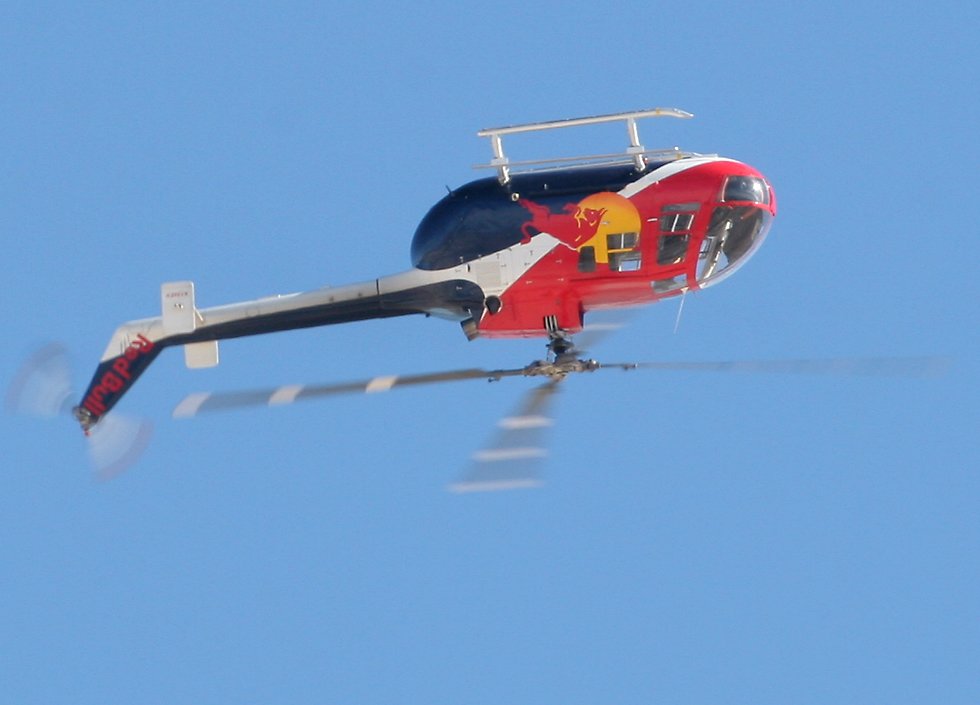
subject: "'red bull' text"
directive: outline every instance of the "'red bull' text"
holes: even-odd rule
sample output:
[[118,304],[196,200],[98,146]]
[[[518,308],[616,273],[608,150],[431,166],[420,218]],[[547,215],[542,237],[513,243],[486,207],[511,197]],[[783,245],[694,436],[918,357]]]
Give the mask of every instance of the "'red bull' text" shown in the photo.
[[154,347],[154,343],[141,334],[132,341],[123,354],[114,359],[110,369],[106,371],[95,386],[91,390],[82,403],[82,407],[97,416],[104,414],[107,408],[105,401],[108,396],[122,390],[132,379],[132,366],[135,361],[152,351]]

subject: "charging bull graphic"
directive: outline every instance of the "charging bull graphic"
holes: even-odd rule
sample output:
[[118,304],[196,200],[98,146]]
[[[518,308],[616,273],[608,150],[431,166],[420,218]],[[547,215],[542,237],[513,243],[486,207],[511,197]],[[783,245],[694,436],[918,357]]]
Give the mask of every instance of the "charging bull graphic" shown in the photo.
[[575,203],[566,204],[561,214],[552,213],[548,207],[540,205],[526,199],[521,199],[517,202],[532,213],[532,220],[522,225],[522,244],[528,244],[534,234],[544,232],[552,235],[571,248],[576,249],[596,234],[606,209],[587,208]]
[[520,199],[516,202],[530,212],[532,218],[521,226],[522,242],[526,244],[538,233],[547,233],[569,248],[578,251],[585,247],[594,247],[598,262],[606,262],[610,245],[609,235],[634,234],[633,242],[637,243],[641,227],[640,215],[633,203],[624,196],[610,192],[600,192],[591,195],[578,202],[564,205],[561,212],[555,213],[547,206],[525,199]]

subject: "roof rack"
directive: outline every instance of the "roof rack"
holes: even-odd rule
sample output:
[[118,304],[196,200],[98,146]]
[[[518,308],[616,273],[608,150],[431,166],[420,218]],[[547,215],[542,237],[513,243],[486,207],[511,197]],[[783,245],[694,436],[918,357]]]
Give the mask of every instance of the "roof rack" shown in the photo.
[[[489,164],[477,165],[476,168],[496,168],[501,185],[509,182],[511,173],[517,168],[523,171],[633,162],[639,170],[647,166],[647,158],[653,156],[660,158],[675,159],[695,155],[675,148],[670,150],[646,150],[640,142],[636,121],[641,118],[652,117],[672,117],[686,119],[692,118],[694,114],[675,108],[655,108],[646,110],[626,112],[595,116],[483,129],[478,132],[478,136],[490,138],[494,157]],[[502,140],[504,135],[612,122],[625,121],[630,144],[624,153],[606,154],[512,162],[504,154]]]

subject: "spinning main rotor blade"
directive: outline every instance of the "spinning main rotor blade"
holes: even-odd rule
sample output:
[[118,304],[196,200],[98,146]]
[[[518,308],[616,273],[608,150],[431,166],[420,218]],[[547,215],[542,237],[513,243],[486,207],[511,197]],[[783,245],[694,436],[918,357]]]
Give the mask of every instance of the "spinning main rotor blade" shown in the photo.
[[600,369],[735,372],[889,376],[925,376],[941,374],[948,366],[948,359],[932,357],[882,358],[845,358],[814,360],[725,361],[717,362],[652,362],[600,364],[593,360],[580,360],[570,354],[553,361],[536,361],[522,368],[493,370],[466,369],[425,374],[377,377],[355,382],[320,385],[290,385],[251,391],[191,394],[179,403],[172,414],[176,418],[192,417],[200,413],[256,406],[272,406],[288,404],[301,400],[342,394],[383,392],[397,387],[416,386],[479,379],[494,381],[507,377],[545,377],[549,381],[527,393],[518,411],[498,423],[499,430],[489,447],[474,454],[471,469],[458,481],[448,487],[453,492],[477,492],[534,487],[541,484],[539,469],[547,454],[544,435],[553,422],[547,412],[559,385],[570,373],[595,371]]
[[257,390],[189,394],[174,408],[174,418],[187,418],[203,413],[259,406],[275,406],[332,395],[385,392],[395,388],[479,379],[496,381],[505,377],[542,376],[558,379],[572,372],[594,371],[599,369],[732,372],[745,373],[817,374],[846,376],[924,377],[942,375],[950,365],[949,359],[938,357],[898,357],[854,358],[681,362],[596,363],[592,361],[576,361],[585,364],[547,367],[533,363],[523,368],[488,370],[474,368],[425,374],[381,376],[355,382],[311,385],[288,385]]
[[517,413],[499,420],[497,434],[487,448],[474,453],[472,468],[457,482],[449,485],[449,490],[457,493],[493,491],[536,487],[541,485],[540,468],[548,453],[544,438],[547,429],[554,425],[547,413],[561,378],[555,378],[527,393]]
[[671,371],[699,371],[753,373],[808,374],[847,376],[920,377],[940,376],[948,370],[951,362],[948,358],[923,356],[919,357],[865,357],[787,360],[760,360],[693,362],[653,362],[602,364],[603,368],[614,367],[625,369],[645,369]]
[[429,374],[380,376],[365,380],[346,383],[311,385],[289,385],[258,390],[210,393],[196,393],[186,396],[175,408],[172,415],[176,418],[189,418],[201,413],[257,406],[275,406],[289,404],[297,401],[341,394],[389,392],[392,388],[478,379],[493,381],[506,377],[525,375],[524,369],[493,370],[473,369],[463,369]]

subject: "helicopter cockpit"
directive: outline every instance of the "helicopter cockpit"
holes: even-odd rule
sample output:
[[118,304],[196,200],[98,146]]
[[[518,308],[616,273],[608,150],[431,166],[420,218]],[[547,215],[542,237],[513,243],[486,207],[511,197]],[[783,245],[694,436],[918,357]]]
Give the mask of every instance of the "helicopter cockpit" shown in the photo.
[[723,192],[722,202],[715,207],[699,252],[696,271],[696,279],[700,288],[713,285],[725,279],[742,266],[764,241],[772,222],[772,216],[768,208],[771,199],[769,187],[763,179],[755,176],[729,176],[726,181]]
[[698,240],[702,226],[695,228],[695,221],[704,204],[696,202],[669,204],[663,207],[659,220],[660,230],[658,239],[657,264],[666,268],[684,263],[685,271],[653,282],[653,289],[660,294],[674,294],[684,291],[694,283],[700,288],[711,286],[725,279],[740,268],[759,247],[768,233],[773,217],[771,212],[772,194],[765,180],[756,176],[734,175],[726,178],[718,200],[711,204],[710,218],[703,235]]

